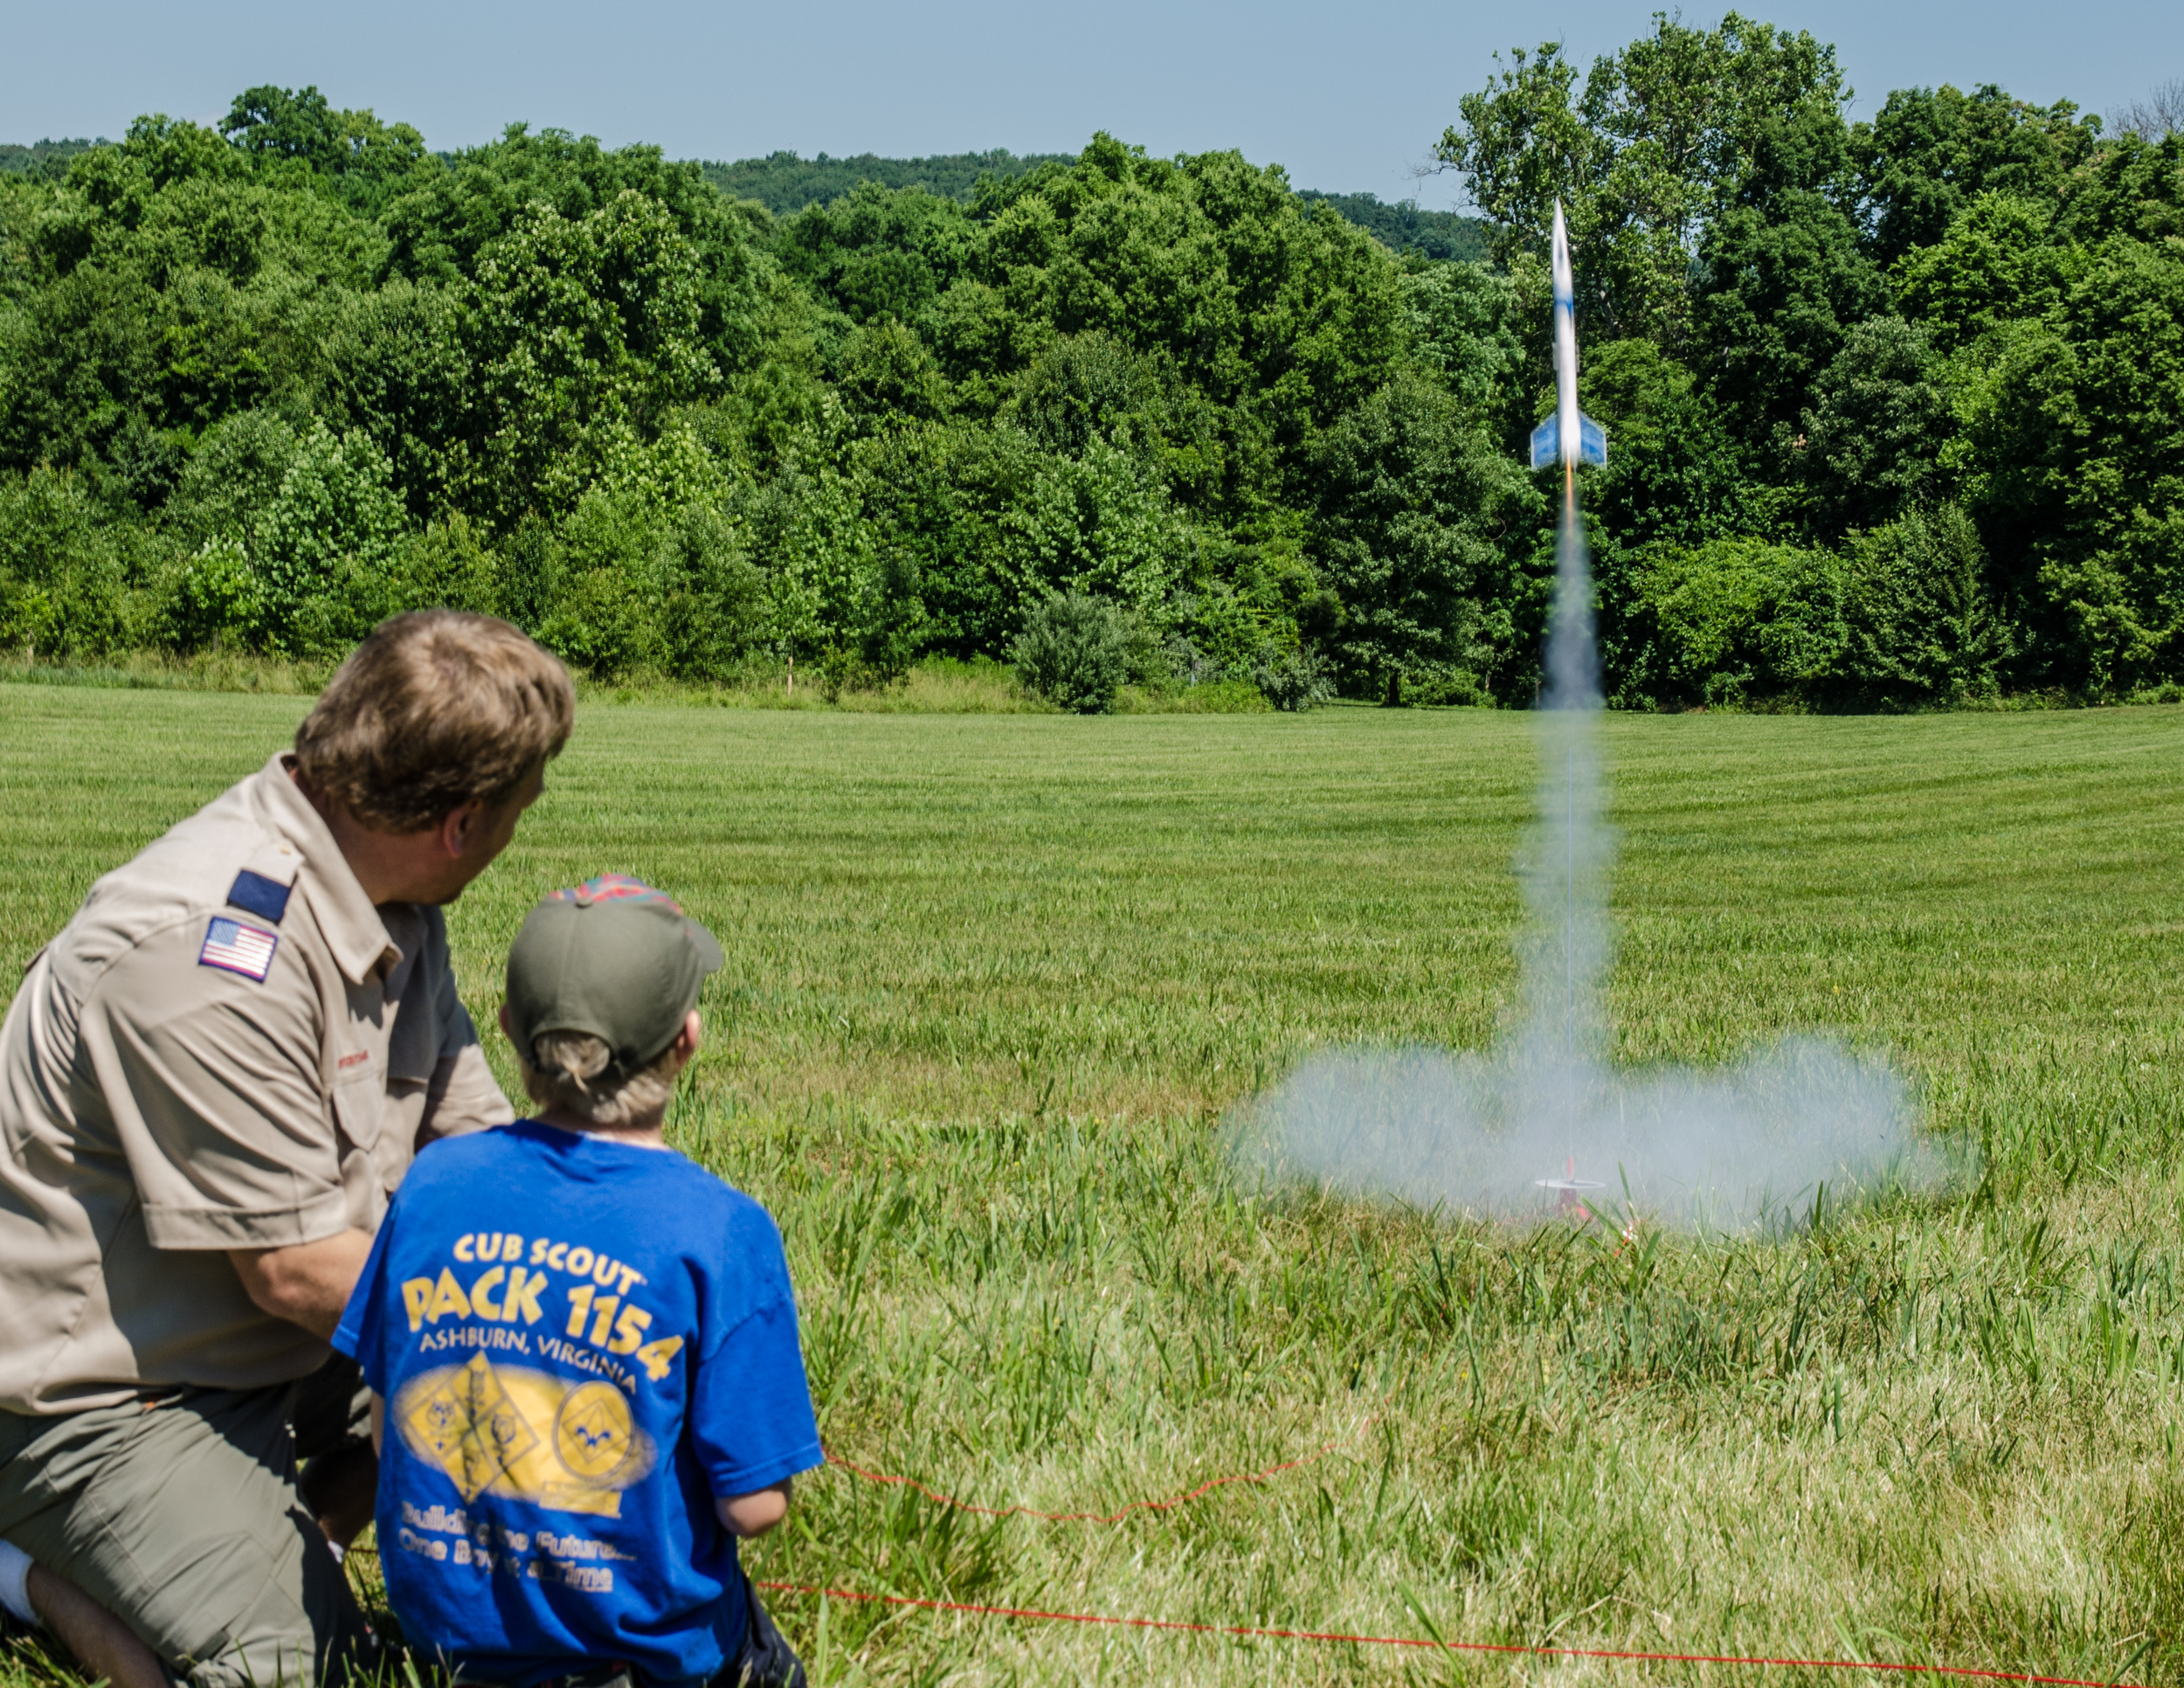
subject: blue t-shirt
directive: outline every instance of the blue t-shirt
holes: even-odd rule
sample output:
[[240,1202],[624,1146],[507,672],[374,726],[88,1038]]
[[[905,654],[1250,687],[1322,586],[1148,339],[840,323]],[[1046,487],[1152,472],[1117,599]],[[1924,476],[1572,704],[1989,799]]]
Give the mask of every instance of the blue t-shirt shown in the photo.
[[397,1191],[334,1340],[386,1403],[376,1519],[389,1597],[412,1644],[440,1654],[468,1676],[522,1685],[569,1671],[577,1660],[625,1659],[657,1680],[709,1676],[742,1644],[747,1600],[733,1536],[717,1523],[713,1498],[753,1492],[822,1463],[781,1237],[764,1207],[677,1153],[527,1122],[432,1145]]

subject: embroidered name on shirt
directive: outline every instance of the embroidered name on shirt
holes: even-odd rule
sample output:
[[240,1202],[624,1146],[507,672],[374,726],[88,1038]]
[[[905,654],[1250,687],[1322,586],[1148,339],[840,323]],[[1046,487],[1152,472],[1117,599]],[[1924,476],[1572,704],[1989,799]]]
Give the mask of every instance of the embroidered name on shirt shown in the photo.
[[370,1051],[357,1051],[341,1056],[337,1062],[337,1069],[344,1071],[368,1062],[370,1059]]
[[266,977],[279,941],[277,936],[225,917],[212,918],[198,958],[200,965],[235,972],[262,983]]

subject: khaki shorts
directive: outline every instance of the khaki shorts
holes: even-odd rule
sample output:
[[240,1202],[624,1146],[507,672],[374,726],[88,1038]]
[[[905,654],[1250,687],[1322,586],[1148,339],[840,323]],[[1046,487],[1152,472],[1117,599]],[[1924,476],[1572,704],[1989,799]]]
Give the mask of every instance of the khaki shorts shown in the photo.
[[354,1363],[337,1357],[302,1383],[244,1392],[186,1388],[65,1415],[31,1417],[0,1411],[0,1534],[114,1613],[193,1688],[266,1688],[341,1678],[340,1661],[370,1662],[373,1643],[345,1577],[297,1491],[297,1460],[330,1454],[365,1434],[367,1398]]

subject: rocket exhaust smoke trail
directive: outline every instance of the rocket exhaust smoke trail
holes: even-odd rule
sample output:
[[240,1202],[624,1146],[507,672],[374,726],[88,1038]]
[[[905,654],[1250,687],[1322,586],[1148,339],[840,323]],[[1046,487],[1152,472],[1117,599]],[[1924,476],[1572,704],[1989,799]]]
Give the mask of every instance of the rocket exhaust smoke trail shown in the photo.
[[1533,437],[1534,467],[1559,460],[1565,471],[1556,588],[1536,730],[1542,757],[1538,817],[1519,865],[1530,917],[1522,944],[1522,1016],[1515,1033],[1489,1054],[1360,1049],[1313,1057],[1277,1090],[1249,1104],[1237,1122],[1233,1147],[1242,1163],[1277,1177],[1308,1177],[1334,1188],[1491,1216],[1544,1215],[1587,1203],[1605,1213],[1629,1206],[1662,1222],[1724,1230],[1804,1222],[1825,1192],[1828,1202],[1884,1186],[1932,1183],[1940,1164],[1917,1139],[1902,1083],[1887,1068],[1815,1039],[1787,1041],[1727,1069],[1619,1072],[1608,1067],[1601,987],[1613,958],[1606,899],[1614,842],[1605,819],[1599,723],[1602,705],[1588,561],[1574,495],[1577,461],[1605,460],[1605,436],[1577,407],[1573,292],[1560,207],[1553,228],[1558,408]]

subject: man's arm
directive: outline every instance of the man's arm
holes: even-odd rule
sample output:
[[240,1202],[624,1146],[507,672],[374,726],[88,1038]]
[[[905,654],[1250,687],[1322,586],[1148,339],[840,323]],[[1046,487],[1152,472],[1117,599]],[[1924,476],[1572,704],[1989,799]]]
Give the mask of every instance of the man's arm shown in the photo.
[[227,1250],[228,1256],[252,1302],[268,1315],[291,1322],[322,1339],[331,1339],[370,1252],[371,1235],[353,1228],[317,1242],[277,1249]]
[[427,931],[420,966],[436,967],[439,977],[432,993],[438,1004],[439,1056],[430,1083],[416,1145],[420,1151],[429,1142],[512,1122],[517,1117],[487,1062],[476,1026],[458,994],[446,936],[442,910],[423,910]]

